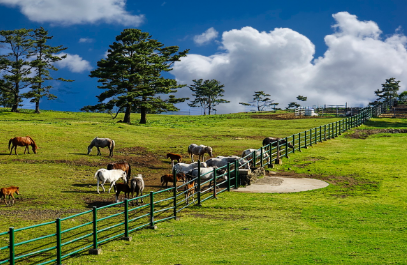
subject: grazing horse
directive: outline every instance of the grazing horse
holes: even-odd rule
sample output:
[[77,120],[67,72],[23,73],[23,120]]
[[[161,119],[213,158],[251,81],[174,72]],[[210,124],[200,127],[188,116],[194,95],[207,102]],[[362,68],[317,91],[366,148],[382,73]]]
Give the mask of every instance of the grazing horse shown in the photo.
[[[203,161],[204,161],[204,156],[206,152],[211,158],[212,156],[212,148],[208,146],[201,145],[199,146],[195,144],[191,144],[188,148],[188,154],[190,155],[192,162],[194,162],[193,157],[193,155],[198,155],[200,160]],[[201,158],[202,156],[202,160]]]
[[[127,176],[130,176],[131,176],[131,165],[129,163],[123,162],[119,162],[115,163],[110,163],[107,165],[107,169],[109,170],[116,169],[120,169],[126,172]],[[127,182],[127,184],[129,184],[129,180],[130,178],[128,177]]]
[[113,152],[115,145],[115,141],[111,139],[107,138],[101,138],[95,137],[92,141],[90,145],[88,147],[88,154],[87,152],[88,156],[94,146],[96,146],[98,151],[97,155],[101,155],[100,148],[108,147],[110,152],[109,156],[111,157],[113,156]]
[[7,188],[1,188],[0,191],[0,198],[4,198],[4,203],[5,201],[6,206],[8,206],[8,204],[6,200],[6,196],[10,196],[8,198],[10,202],[10,198],[12,198],[12,201],[9,206],[15,205],[14,204],[14,199],[15,199],[13,195],[15,192],[18,195],[20,195],[19,191],[19,187],[13,186],[11,186]]
[[[143,178],[141,174],[137,174],[139,175],[137,177],[133,177],[130,182],[130,187],[132,194],[132,198],[134,198],[134,192],[136,192],[136,197],[138,197],[140,192],[140,196],[144,195],[143,194],[144,187],[145,187]],[[144,203],[143,198],[141,198],[141,202]],[[138,206],[138,200],[137,198],[136,203]]]
[[167,153],[167,158],[170,158],[171,160],[171,164],[173,167],[174,163],[175,159],[179,164],[182,160],[182,156],[178,154],[171,153]]
[[[163,187],[165,183],[167,189],[168,186],[168,182],[172,182],[174,183],[173,175],[171,174],[166,174],[161,177],[161,184]],[[185,173],[181,172],[180,172],[176,174],[176,180],[177,182],[181,180],[184,182],[185,182],[186,178]]]
[[95,177],[97,180],[97,193],[100,194],[99,189],[99,185],[100,181],[104,192],[105,192],[105,189],[103,185],[107,182],[111,183],[111,185],[109,189],[109,194],[111,189],[115,184],[115,182],[121,178],[126,182],[127,182],[126,176],[126,172],[120,169],[114,169],[110,170],[104,169],[100,169],[95,173]]
[[[29,145],[31,145],[32,149],[35,154],[37,154],[37,151],[38,147],[34,141],[30,136],[25,136],[27,137],[16,137],[9,140],[9,142],[8,147],[10,151],[10,156],[14,147],[15,153],[17,156],[16,151],[17,146],[25,146],[24,154],[25,154],[27,150],[29,155]],[[11,143],[12,145],[11,150],[10,147]]]
[[[286,144],[286,142],[285,138],[268,137],[264,139],[262,144],[264,145],[262,146],[265,146],[271,143],[271,146],[277,146],[277,144],[278,140],[280,145]],[[294,148],[294,146],[290,143],[288,143],[288,145],[290,148]]]

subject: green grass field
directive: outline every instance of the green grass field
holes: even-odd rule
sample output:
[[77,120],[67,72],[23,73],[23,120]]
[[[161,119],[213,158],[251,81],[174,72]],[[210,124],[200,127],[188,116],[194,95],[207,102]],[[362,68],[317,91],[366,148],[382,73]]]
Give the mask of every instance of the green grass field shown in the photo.
[[[129,242],[118,240],[101,245],[104,254],[95,256],[84,253],[64,260],[63,264],[228,264],[404,264],[406,259],[406,189],[405,146],[407,142],[405,134],[376,133],[360,138],[360,130],[377,130],[390,128],[407,129],[407,122],[403,119],[382,119],[374,118],[366,124],[341,136],[293,154],[274,170],[296,172],[301,177],[311,177],[327,181],[330,185],[324,189],[288,194],[260,194],[222,193],[217,200],[206,200],[202,207],[194,206],[181,212],[181,219],[159,223],[157,230],[145,229],[132,234],[133,239]],[[15,114],[4,111],[0,113],[1,130],[0,167],[3,173],[0,177],[1,186],[18,185],[22,193],[13,207],[0,206],[0,231],[6,231],[10,225],[17,228],[49,221],[78,212],[89,210],[92,201],[113,199],[112,194],[97,194],[93,175],[96,170],[117,159],[127,159],[133,162],[135,173],[142,173],[148,180],[168,172],[170,166],[164,155],[171,151],[186,155],[186,147],[192,143],[211,145],[214,149],[214,155],[240,154],[242,150],[249,148],[259,148],[264,137],[273,136],[283,137],[338,120],[334,118],[280,120],[252,118],[250,114],[219,115],[213,116],[176,116],[150,115],[148,125],[130,125],[117,123],[106,114],[45,112],[40,115],[25,113]],[[23,154],[23,147],[18,149],[19,156],[8,155],[7,144],[10,137],[31,135],[40,147],[38,155]],[[115,138],[117,144],[115,155],[112,159],[107,157],[107,150],[102,150],[102,157],[96,157],[96,149],[87,157],[86,147],[95,136]]]

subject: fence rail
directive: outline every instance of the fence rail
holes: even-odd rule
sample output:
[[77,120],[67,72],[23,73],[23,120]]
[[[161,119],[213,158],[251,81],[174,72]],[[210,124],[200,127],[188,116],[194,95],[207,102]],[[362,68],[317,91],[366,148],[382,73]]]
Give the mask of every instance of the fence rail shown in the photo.
[[[128,239],[131,233],[144,228],[155,228],[157,223],[177,218],[178,213],[192,204],[187,198],[188,192],[187,185],[194,180],[198,189],[193,196],[199,206],[205,201],[233,188],[238,188],[241,182],[239,178],[238,169],[248,163],[255,167],[269,165],[280,162],[282,158],[320,142],[335,138],[350,129],[359,126],[371,118],[379,115],[389,107],[385,104],[374,107],[362,109],[357,115],[345,118],[339,121],[314,128],[289,136],[275,143],[264,146],[242,159],[248,160],[240,165],[238,160],[218,169],[223,169],[225,173],[219,175],[215,169],[213,173],[213,178],[201,183],[202,175],[177,187],[175,181],[173,187],[145,195],[104,206],[63,218],[59,218],[54,221],[17,229],[11,227],[8,232],[0,233],[1,242],[9,241],[7,245],[0,246],[0,264],[14,264],[20,261],[29,264],[47,264],[51,263],[62,264],[62,260],[66,259],[74,255],[87,250],[91,253],[97,253],[100,245],[109,241],[119,238]],[[138,205],[139,200],[147,201],[142,205]],[[32,237],[32,233],[41,236]],[[165,197],[170,192],[171,196]],[[221,178],[224,181],[218,182]]]

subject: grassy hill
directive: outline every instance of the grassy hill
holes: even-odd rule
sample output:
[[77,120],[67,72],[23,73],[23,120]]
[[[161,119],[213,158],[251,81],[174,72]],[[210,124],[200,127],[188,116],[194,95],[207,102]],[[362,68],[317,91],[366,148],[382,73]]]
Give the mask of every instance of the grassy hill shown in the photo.
[[[103,246],[104,254],[99,256],[80,255],[66,260],[63,264],[84,264],[94,262],[112,264],[214,264],[224,263],[239,264],[284,264],[288,263],[363,264],[403,263],[406,258],[405,250],[406,212],[405,147],[407,137],[401,133],[381,133],[384,128],[407,128],[405,119],[373,119],[366,124],[341,136],[294,154],[275,170],[299,173],[298,177],[311,177],[327,181],[331,185],[324,189],[290,194],[256,194],[224,193],[216,200],[209,200],[201,207],[193,207],[182,212],[181,220],[160,223],[158,230],[143,230],[134,234],[131,242],[114,241]],[[187,146],[192,143],[213,146],[215,156],[239,154],[246,148],[259,148],[264,137],[269,136],[283,137],[335,121],[337,118],[273,119],[268,115],[239,114],[208,116],[182,116],[150,115],[148,124],[142,125],[118,123],[107,114],[48,112],[36,115],[29,112],[16,114],[0,110],[1,133],[0,164],[0,183],[2,187],[19,185],[22,193],[13,207],[0,206],[0,231],[7,231],[9,226],[22,227],[51,220],[83,211],[101,201],[113,202],[113,194],[96,194],[94,172],[112,161],[126,160],[133,165],[133,174],[140,173],[146,178],[147,190],[158,190],[157,178],[170,170],[169,161],[164,157],[167,152],[179,153],[186,157]],[[6,145],[11,137],[31,135],[40,147],[38,154],[23,154],[23,148],[18,148],[18,156],[10,155]],[[95,149],[88,157],[86,148],[95,136],[113,138],[116,142],[115,156],[109,159],[107,150],[102,150],[102,156],[97,158]]]

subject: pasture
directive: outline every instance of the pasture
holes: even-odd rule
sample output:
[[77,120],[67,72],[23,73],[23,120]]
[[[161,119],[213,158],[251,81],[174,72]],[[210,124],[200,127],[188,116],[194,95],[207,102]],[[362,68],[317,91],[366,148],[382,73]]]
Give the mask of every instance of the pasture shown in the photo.
[[[181,212],[181,220],[160,223],[158,230],[142,230],[133,234],[132,242],[114,241],[102,246],[104,254],[97,256],[84,254],[65,260],[63,264],[84,264],[94,262],[112,264],[208,264],[231,263],[235,264],[290,263],[402,263],[406,257],[405,245],[406,193],[404,146],[407,141],[405,134],[374,134],[365,138],[352,131],[342,136],[294,154],[276,169],[298,177],[309,176],[328,181],[331,185],[325,189],[292,194],[256,194],[224,193],[216,200],[206,200],[202,207],[192,207]],[[160,189],[160,176],[170,173],[170,160],[165,157],[168,152],[182,154],[187,162],[187,148],[190,143],[203,144],[213,147],[213,155],[239,155],[245,149],[259,147],[265,136],[283,137],[338,120],[333,118],[278,120],[253,118],[251,114],[242,114],[207,116],[171,116],[151,115],[147,125],[130,125],[117,123],[107,114],[45,112],[41,114],[0,112],[1,140],[4,149],[0,149],[1,187],[20,186],[20,192],[13,207],[0,206],[0,231],[6,231],[11,225],[17,228],[51,220],[87,210],[93,206],[105,205],[114,201],[114,193],[96,193],[96,181],[93,176],[97,169],[106,167],[107,163],[125,160],[131,164],[133,175],[141,173],[145,177],[146,191]],[[38,145],[38,154],[23,154],[21,148],[18,156],[10,155],[6,145],[11,137],[30,135]],[[96,137],[110,137],[117,142],[113,158],[108,157],[108,150],[101,148],[102,156],[96,156],[96,152],[86,155],[89,142]],[[373,119],[368,124],[357,129],[407,128],[407,124],[401,119]]]

